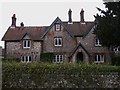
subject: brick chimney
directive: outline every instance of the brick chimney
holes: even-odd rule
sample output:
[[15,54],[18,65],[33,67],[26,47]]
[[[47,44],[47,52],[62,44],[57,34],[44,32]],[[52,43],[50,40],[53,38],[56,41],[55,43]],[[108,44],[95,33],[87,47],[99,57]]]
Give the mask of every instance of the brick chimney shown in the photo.
[[16,27],[16,17],[14,13],[12,17],[12,22],[11,26],[14,27]]
[[71,9],[69,9],[68,14],[68,24],[72,24],[72,13]]
[[80,21],[81,23],[85,23],[84,18],[84,10],[82,9],[80,13]]

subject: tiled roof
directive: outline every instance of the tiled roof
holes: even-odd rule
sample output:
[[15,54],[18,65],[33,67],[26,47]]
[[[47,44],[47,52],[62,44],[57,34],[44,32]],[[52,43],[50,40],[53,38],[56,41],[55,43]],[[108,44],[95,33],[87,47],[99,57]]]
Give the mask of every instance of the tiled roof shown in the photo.
[[[42,40],[42,36],[45,34],[49,27],[48,26],[36,27],[28,27],[24,26],[26,27],[19,27],[11,28],[10,26],[2,39],[2,41],[10,41],[21,40],[25,34],[28,34],[32,40]],[[83,36],[87,33],[88,33],[91,26],[93,26],[94,22],[85,22],[85,24],[81,24],[80,22],[73,22],[73,24],[68,24],[68,22],[62,22],[65,27],[72,36]]]
[[41,40],[41,37],[47,29],[49,27],[18,27],[12,28],[10,26],[2,39],[2,41],[10,41],[21,40],[25,34],[28,34],[32,40]]
[[63,22],[66,27],[70,33],[74,36],[83,36],[86,32],[87,34],[88,29],[92,26],[93,22],[85,22],[84,24],[79,22],[73,22],[73,24],[68,24],[68,22]]

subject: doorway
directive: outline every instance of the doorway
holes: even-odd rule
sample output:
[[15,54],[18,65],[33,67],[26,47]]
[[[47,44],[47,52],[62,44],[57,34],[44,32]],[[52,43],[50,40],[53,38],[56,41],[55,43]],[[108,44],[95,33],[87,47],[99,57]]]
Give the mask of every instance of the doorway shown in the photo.
[[83,53],[82,52],[78,52],[76,56],[76,57],[77,62],[76,60],[77,63],[83,62]]

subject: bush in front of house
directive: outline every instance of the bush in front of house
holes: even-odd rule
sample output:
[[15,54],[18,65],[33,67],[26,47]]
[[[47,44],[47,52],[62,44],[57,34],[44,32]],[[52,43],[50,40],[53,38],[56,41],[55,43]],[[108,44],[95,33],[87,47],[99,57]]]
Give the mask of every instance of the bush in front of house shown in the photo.
[[52,53],[41,53],[40,58],[42,59],[39,61],[43,62],[47,62],[51,63],[54,58],[54,54]]
[[[108,87],[106,88],[113,87],[119,87],[120,79],[119,75],[120,73],[120,67],[116,66],[104,65],[94,65],[78,64],[60,64],[42,63],[30,63],[26,64],[13,62],[14,63],[3,63],[3,67],[2,69],[3,75],[2,73],[3,79],[2,84],[3,88],[26,88],[24,89],[31,88],[95,88],[93,87],[99,88],[103,87],[101,88]],[[108,81],[110,80],[111,82]]]
[[120,56],[113,56],[111,61],[112,65],[115,65],[120,66]]

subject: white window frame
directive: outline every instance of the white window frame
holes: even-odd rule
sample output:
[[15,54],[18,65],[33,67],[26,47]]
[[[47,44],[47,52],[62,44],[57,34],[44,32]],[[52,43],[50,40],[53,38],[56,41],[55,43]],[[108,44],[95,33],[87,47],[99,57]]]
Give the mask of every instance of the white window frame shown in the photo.
[[119,51],[120,47],[119,45],[117,48],[116,46],[113,50],[115,51],[113,52],[119,52],[120,50]]
[[54,57],[54,61],[52,62],[57,63],[63,63],[63,55],[55,55]]
[[95,46],[102,46],[102,45],[99,39],[97,37],[95,40]]
[[[31,41],[29,40],[23,40],[23,48],[31,48]],[[26,42],[26,47],[25,45]]]
[[56,24],[55,27],[56,32],[57,31],[61,31],[61,25],[60,24]]
[[[105,56],[103,55],[105,54],[96,54],[95,57],[95,63],[104,63]],[[100,57],[100,61],[99,59]],[[97,60],[96,61],[96,59],[97,59]]]
[[[22,56],[22,60],[20,60],[24,63],[30,63],[32,61],[32,57],[30,56]],[[31,61],[30,59],[31,57]],[[26,59],[27,59],[27,60],[26,61]]]
[[[61,37],[55,37],[54,40],[54,46],[62,46],[62,39]],[[61,44],[59,44],[59,40],[61,43]]]

